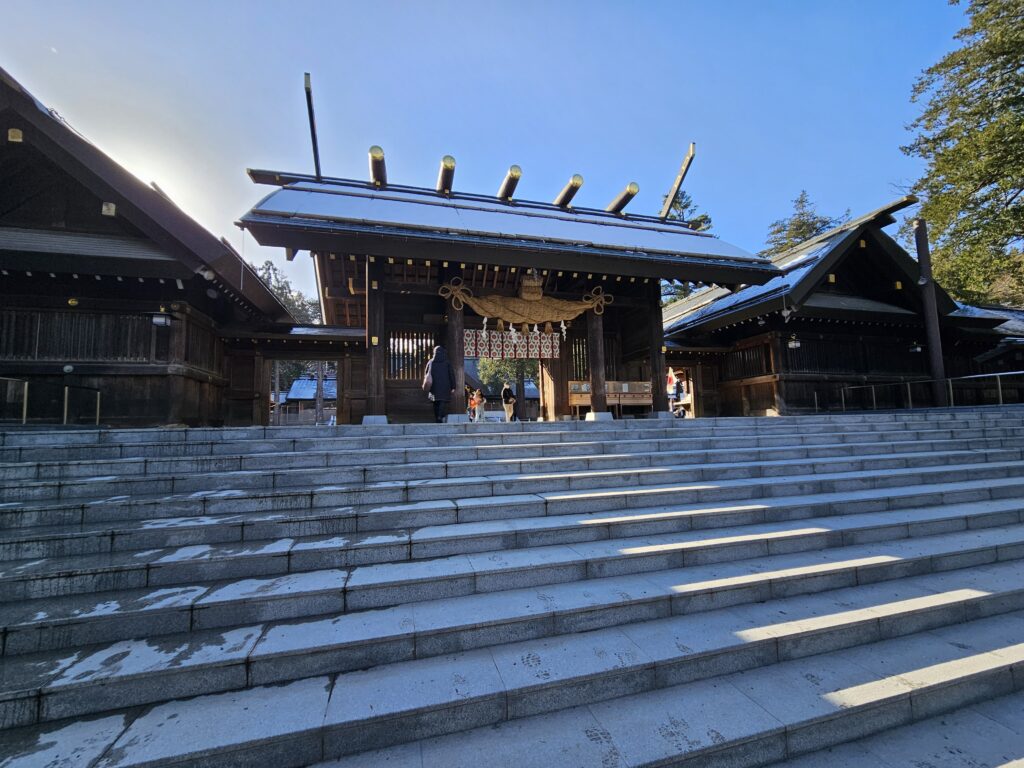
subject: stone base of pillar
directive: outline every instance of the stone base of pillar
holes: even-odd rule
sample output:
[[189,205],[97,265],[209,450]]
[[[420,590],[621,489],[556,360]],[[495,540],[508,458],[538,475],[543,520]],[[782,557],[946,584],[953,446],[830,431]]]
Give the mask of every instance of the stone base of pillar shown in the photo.
[[362,421],[362,425],[386,425],[388,422],[386,415],[364,415]]
[[457,413],[455,414],[447,414],[445,423],[451,424],[460,423],[470,423],[470,419],[467,413]]
[[585,419],[587,421],[609,421],[613,420],[613,414],[607,411],[601,412],[595,412],[591,411],[586,414]]
[[651,413],[650,417],[657,419],[672,419],[676,418],[672,412],[668,411],[656,411]]

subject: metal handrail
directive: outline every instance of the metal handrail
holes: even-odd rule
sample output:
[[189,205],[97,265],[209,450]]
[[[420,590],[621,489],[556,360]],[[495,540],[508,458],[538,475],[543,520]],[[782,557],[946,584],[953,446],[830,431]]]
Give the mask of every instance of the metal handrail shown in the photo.
[[[858,389],[870,389],[872,397],[872,408],[877,410],[876,387],[906,386],[907,408],[913,408],[913,403],[911,389],[911,384],[931,384],[941,382],[945,384],[945,388],[948,393],[950,406],[955,408],[953,382],[980,379],[994,378],[996,382],[998,405],[1003,405],[1002,377],[1024,376],[1024,370],[993,373],[978,374],[956,377],[946,377],[939,379],[907,379],[897,382],[893,382],[847,386],[840,387],[840,395],[843,411],[846,412],[846,392]],[[817,411],[817,392],[815,392],[815,402]]]
[[95,392],[96,397],[95,406],[95,424],[98,426],[100,422],[101,396],[101,391],[97,388],[79,385],[64,384],[64,391],[63,414],[63,425],[67,425],[68,421],[69,407],[69,394],[71,388]]
[[27,421],[28,392],[29,386],[29,381],[25,379],[6,377],[0,376],[0,380],[7,381],[18,382],[22,383],[22,426],[26,425]]

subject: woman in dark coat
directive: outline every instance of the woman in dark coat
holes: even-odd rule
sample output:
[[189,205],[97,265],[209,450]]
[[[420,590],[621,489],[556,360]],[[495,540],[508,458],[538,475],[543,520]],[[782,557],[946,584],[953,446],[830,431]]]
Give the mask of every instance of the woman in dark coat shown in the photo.
[[453,397],[455,389],[455,375],[447,356],[446,350],[441,346],[435,346],[432,359],[428,362],[424,377],[429,373],[432,381],[429,391],[430,398],[433,402],[435,421],[439,423],[443,422],[447,415],[450,402]]

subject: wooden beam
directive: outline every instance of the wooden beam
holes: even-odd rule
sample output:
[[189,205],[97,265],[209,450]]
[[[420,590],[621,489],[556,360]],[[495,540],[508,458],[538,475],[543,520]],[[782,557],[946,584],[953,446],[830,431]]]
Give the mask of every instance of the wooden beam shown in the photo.
[[679,191],[695,155],[695,143],[691,142],[686,156],[668,194],[665,199],[663,206],[659,214],[659,218],[666,219],[671,209],[671,205]]

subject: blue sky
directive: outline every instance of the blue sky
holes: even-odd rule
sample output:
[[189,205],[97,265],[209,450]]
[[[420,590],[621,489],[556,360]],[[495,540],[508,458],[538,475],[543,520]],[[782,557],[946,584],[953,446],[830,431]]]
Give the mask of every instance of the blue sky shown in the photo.
[[[390,181],[432,186],[442,154],[457,157],[456,189],[493,194],[511,162],[524,168],[517,196],[550,201],[573,172],[586,178],[576,203],[604,207],[629,180],[642,188],[629,210],[656,214],[690,141],[697,142],[697,157],[684,186],[714,220],[716,235],[751,251],[761,249],[769,223],[787,214],[798,191],[806,188],[822,213],[865,212],[899,195],[920,173],[921,165],[898,150],[910,138],[905,128],[919,110],[908,99],[916,76],[954,46],[953,34],[964,25],[963,7],[919,0],[786,0],[751,2],[315,2],[106,0],[102,3],[1,0],[0,65],[139,178],[157,183],[208,229],[233,241],[251,261],[286,262],[278,249],[261,249],[232,225],[266,191],[246,178],[245,167],[312,171],[302,83],[303,71],[312,72],[324,174],[365,178],[369,145],[384,146]],[[302,255],[286,271],[306,293],[315,290],[311,261]]]

